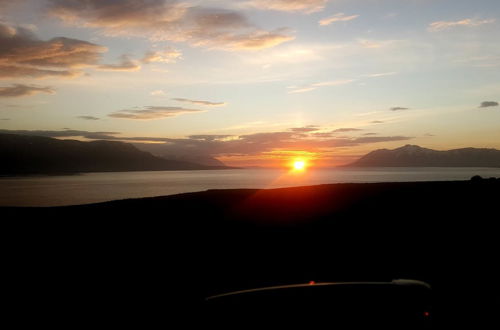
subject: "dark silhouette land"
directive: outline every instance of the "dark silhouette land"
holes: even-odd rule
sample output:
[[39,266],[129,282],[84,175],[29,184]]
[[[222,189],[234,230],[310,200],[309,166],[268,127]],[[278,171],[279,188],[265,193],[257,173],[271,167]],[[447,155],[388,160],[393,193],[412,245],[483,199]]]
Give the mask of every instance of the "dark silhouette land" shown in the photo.
[[268,286],[327,281],[389,281],[402,278],[425,281],[433,287],[433,322],[437,328],[493,328],[498,316],[499,278],[498,261],[499,241],[498,233],[500,180],[477,178],[471,181],[453,182],[355,184],[341,184],[266,190],[216,190],[163,197],[127,200],[82,206],[47,208],[0,208],[6,258],[3,262],[4,286],[15,293],[8,304],[41,320],[67,324],[137,325],[172,324],[179,317],[185,326],[205,320],[199,314],[206,297],[230,291]]
[[0,133],[0,152],[1,156],[0,169],[0,175],[47,174],[67,174],[87,172],[110,172],[133,171],[190,170],[225,169],[230,168],[225,166],[209,166],[185,161],[166,159],[154,156],[147,152],[141,151],[131,144],[114,141],[99,141],[85,142],[73,140],[59,140],[53,138]]
[[348,166],[351,167],[500,167],[500,150],[480,148],[465,148],[446,151],[440,151],[424,148],[414,145],[407,145],[393,150],[383,149],[375,150],[362,157]]

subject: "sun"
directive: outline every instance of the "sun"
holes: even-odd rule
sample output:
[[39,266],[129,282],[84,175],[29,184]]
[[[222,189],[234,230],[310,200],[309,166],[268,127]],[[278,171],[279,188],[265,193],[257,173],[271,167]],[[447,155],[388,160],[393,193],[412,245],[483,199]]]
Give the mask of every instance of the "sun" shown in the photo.
[[293,169],[297,171],[301,171],[305,169],[306,165],[306,162],[303,160],[295,160],[293,163]]

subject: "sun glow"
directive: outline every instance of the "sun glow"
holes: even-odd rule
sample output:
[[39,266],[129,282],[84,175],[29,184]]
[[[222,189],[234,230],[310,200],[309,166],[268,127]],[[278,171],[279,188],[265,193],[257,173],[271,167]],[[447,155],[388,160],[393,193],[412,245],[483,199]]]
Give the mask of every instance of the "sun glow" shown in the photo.
[[293,169],[296,171],[301,171],[305,170],[306,166],[306,162],[303,160],[295,160],[293,163]]

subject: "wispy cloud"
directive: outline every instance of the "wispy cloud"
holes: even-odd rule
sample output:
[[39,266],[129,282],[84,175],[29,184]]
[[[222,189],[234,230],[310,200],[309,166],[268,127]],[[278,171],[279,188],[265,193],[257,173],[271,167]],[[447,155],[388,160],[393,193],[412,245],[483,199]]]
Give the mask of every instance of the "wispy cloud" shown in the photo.
[[363,77],[372,78],[382,77],[395,75],[399,73],[397,72],[387,72],[385,73],[379,73],[363,75]]
[[192,104],[208,106],[224,106],[227,104],[224,102],[215,102],[200,100],[195,100],[183,98],[173,98],[171,99],[180,102],[190,103]]
[[293,132],[300,133],[305,133],[314,132],[319,130],[321,129],[317,126],[313,125],[308,125],[310,126],[300,127],[290,128],[289,130]]
[[354,128],[338,128],[340,129],[336,129],[331,132],[334,133],[340,133],[351,132],[362,131],[362,129]]
[[0,97],[4,98],[13,97],[20,97],[29,96],[41,93],[50,94],[55,94],[55,90],[50,87],[43,87],[33,86],[21,84],[16,84],[6,87],[0,87]]
[[404,107],[393,107],[389,109],[392,111],[401,111],[410,110],[410,108]]
[[352,83],[356,81],[355,79],[347,79],[345,80],[339,80],[329,81],[319,82],[304,86],[299,87],[297,86],[293,86],[287,87],[291,90],[287,93],[292,94],[299,93],[303,93],[315,90],[320,87],[338,86],[345,85]]
[[122,110],[112,113],[108,115],[110,117],[123,119],[144,120],[154,120],[168,118],[177,116],[185,114],[190,114],[204,112],[203,110],[193,109],[188,109],[180,107],[174,107],[152,106],[147,106],[141,109],[128,109]]
[[454,21],[439,21],[431,23],[428,28],[428,31],[435,32],[450,29],[456,27],[475,27],[480,26],[486,24],[491,24],[495,22],[495,19],[487,19],[483,20],[472,18],[462,19],[464,20]]
[[152,63],[174,63],[178,60],[182,58],[182,54],[180,51],[170,47],[167,47],[167,48],[161,51],[150,51],[146,54],[142,60],[142,62],[147,64]]
[[121,62],[117,64],[106,64],[100,65],[96,68],[101,71],[121,71],[128,72],[137,71],[141,69],[141,67],[138,62],[130,59],[127,55],[123,55],[121,58]]
[[58,131],[54,130],[4,130],[0,129],[0,133],[6,133],[24,135],[38,136],[47,137],[57,138],[74,137],[82,137],[88,139],[117,139],[116,135],[121,134],[117,132],[97,132],[74,130],[66,129]]
[[324,9],[329,0],[251,0],[243,3],[243,6],[256,8],[262,10],[269,10],[291,12],[296,12],[311,13],[321,11]]
[[324,26],[326,26],[336,22],[344,22],[353,20],[359,17],[361,15],[355,15],[347,16],[343,13],[339,13],[332,16],[322,19],[319,21],[319,25]]
[[151,92],[150,91],[150,95],[159,97],[164,96],[166,96],[167,93],[165,91],[161,90],[155,90]]
[[85,120],[95,121],[96,120],[100,120],[100,118],[92,116],[78,116],[77,118]]

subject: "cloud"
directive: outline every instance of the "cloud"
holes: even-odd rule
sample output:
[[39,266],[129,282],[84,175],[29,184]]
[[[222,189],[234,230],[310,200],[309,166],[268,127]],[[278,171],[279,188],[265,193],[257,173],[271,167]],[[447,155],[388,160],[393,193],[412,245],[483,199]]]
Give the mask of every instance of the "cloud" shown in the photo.
[[196,6],[191,6],[186,3],[173,0],[159,0],[137,1],[133,0],[111,1],[89,0],[49,0],[49,13],[69,24],[101,29],[108,36],[145,37],[158,41],[164,41],[185,42],[195,46],[227,50],[255,50],[272,47],[281,43],[294,39],[285,28],[272,31],[260,29],[249,22],[245,16],[234,11]]
[[385,142],[404,141],[412,139],[414,138],[412,137],[398,136],[390,136],[386,137],[362,137],[354,139],[353,142],[357,144],[361,144],[376,143]]
[[80,71],[60,70],[50,70],[38,68],[22,66],[10,65],[0,65],[0,79],[25,77],[32,78],[44,78],[51,77],[70,78],[74,78],[82,75],[84,73]]
[[492,24],[497,20],[493,19],[480,20],[478,19],[468,19],[464,19],[459,21],[439,21],[431,23],[428,28],[428,31],[432,32],[436,32],[449,29],[456,27],[473,27],[480,26],[486,24]]
[[68,69],[78,69],[83,67],[94,66],[99,62],[102,54],[108,50],[104,47],[81,40],[62,37],[55,38],[45,41],[38,39],[31,30],[23,27],[13,27],[0,22],[0,77],[7,78],[29,77],[33,78],[56,77],[65,77],[69,78],[77,76],[82,72]]
[[0,129],[0,133],[13,134],[35,136],[49,137],[56,138],[81,137],[89,139],[118,139],[112,135],[120,134],[115,132],[94,132],[75,130],[66,129],[61,131],[41,130],[4,130]]
[[294,89],[288,92],[288,94],[304,93],[307,92],[312,91],[317,89],[314,87],[303,87],[305,88],[300,88]]
[[376,120],[375,121],[371,121],[370,123],[375,124],[380,124],[384,123],[384,121]]
[[146,64],[153,63],[174,63],[179,59],[181,59],[182,53],[179,51],[175,49],[168,47],[167,48],[161,51],[150,51],[146,54],[142,60],[142,62]]
[[319,21],[319,25],[324,26],[326,26],[336,22],[344,22],[353,20],[359,17],[361,15],[355,15],[347,16],[343,13],[339,13],[332,16],[322,19]]
[[362,131],[362,129],[354,128],[338,128],[340,129],[336,129],[331,132],[334,133],[342,133],[349,132]]
[[480,108],[495,107],[499,106],[499,103],[495,101],[484,101],[484,103],[483,101],[479,107]]
[[8,121],[12,119],[9,118],[0,118],[1,121]]
[[100,120],[100,118],[92,116],[78,116],[77,118],[81,119],[94,121],[96,120]]
[[310,13],[317,12],[323,10],[329,0],[251,0],[246,2],[242,5],[249,7],[255,8],[261,10],[270,10],[290,12],[297,12]]
[[214,141],[223,140],[227,138],[232,137],[232,135],[192,135],[187,138],[195,140]]
[[174,107],[152,106],[147,106],[142,109],[128,109],[119,111],[108,115],[110,117],[123,119],[144,120],[152,120],[168,118],[178,116],[184,114],[204,112],[203,110],[192,109],[188,109],[180,107]]
[[15,84],[8,87],[0,87],[0,97],[18,97],[29,96],[41,93],[51,94],[55,94],[55,90],[49,87],[42,87],[32,86],[20,84]]
[[96,68],[101,71],[121,71],[128,72],[137,71],[141,69],[141,66],[135,61],[131,60],[128,56],[124,55],[121,58],[121,62],[117,64],[106,64],[100,65]]
[[150,94],[150,95],[155,96],[165,96],[167,93],[165,91],[161,90],[154,90],[156,91],[152,91]]
[[390,76],[398,74],[398,72],[385,72],[387,73],[382,73],[370,74],[364,75],[364,77],[373,78],[381,77]]
[[410,108],[402,107],[393,107],[389,109],[392,111],[399,111],[410,110]]
[[199,100],[194,100],[183,98],[173,98],[171,99],[180,102],[190,103],[199,105],[210,106],[224,106],[227,104],[224,102],[214,102]]
[[290,131],[298,133],[303,133],[314,132],[320,130],[320,128],[316,126],[312,125],[307,126],[303,127],[291,128],[289,129]]
[[349,84],[356,81],[355,79],[350,79],[346,80],[341,80],[329,81],[314,83],[307,86],[298,87],[296,86],[291,86],[287,88],[292,89],[287,93],[291,94],[298,93],[303,93],[315,90],[319,87],[338,86]]

